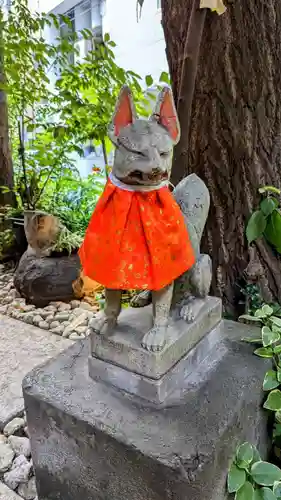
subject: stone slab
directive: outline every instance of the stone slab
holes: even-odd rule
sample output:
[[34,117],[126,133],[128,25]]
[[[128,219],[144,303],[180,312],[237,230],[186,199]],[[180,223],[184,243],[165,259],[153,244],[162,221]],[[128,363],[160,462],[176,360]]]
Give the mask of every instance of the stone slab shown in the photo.
[[0,314],[0,419],[0,430],[5,426],[7,422],[22,412],[24,408],[21,385],[23,377],[34,367],[45,362],[50,358],[56,355],[63,350],[70,346],[73,342],[50,333],[46,331]]
[[270,365],[270,361],[253,356],[253,347],[240,341],[241,337],[257,334],[251,327],[224,321],[225,328],[221,333],[221,340],[187,379],[186,384],[176,390],[169,398],[169,408],[157,408],[102,383],[91,379],[88,372],[88,342],[79,342],[44,366],[37,368],[24,379],[23,386],[39,500],[150,500],[224,500],[226,496],[225,489],[227,472],[237,444],[248,441],[258,446],[264,459],[268,449],[267,414],[262,408],[263,393],[261,389],[264,373]]
[[22,497],[21,497],[15,492],[9,488],[3,483],[0,480],[0,500],[22,500]]
[[179,387],[183,385],[185,380],[192,375],[192,372],[203,362],[210,352],[219,343],[225,324],[223,320],[199,341],[193,349],[187,353],[184,357],[159,379],[153,379],[125,369],[119,366],[94,357],[90,355],[88,360],[89,366],[89,374],[93,379],[104,382],[149,401],[158,405],[165,402],[170,394]]
[[128,370],[154,379],[158,379],[164,375],[169,370],[190,350],[196,345],[201,338],[217,325],[221,318],[222,305],[220,299],[213,297],[207,297],[206,301],[195,322],[189,324],[185,320],[179,319],[171,318],[168,330],[169,341],[161,352],[149,352],[141,347],[141,341],[144,335],[152,327],[152,307],[150,306],[140,309],[129,309],[122,311],[117,327],[113,335],[109,339],[99,335],[93,335],[91,345],[92,354],[98,358],[120,366]]

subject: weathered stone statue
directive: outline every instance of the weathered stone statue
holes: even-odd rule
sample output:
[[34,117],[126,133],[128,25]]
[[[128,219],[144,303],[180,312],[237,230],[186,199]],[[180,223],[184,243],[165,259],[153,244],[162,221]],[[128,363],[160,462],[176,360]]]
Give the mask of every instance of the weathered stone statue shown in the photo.
[[[149,121],[136,119],[130,92],[123,88],[110,130],[116,149],[113,172],[93,215],[80,255],[84,272],[106,286],[106,309],[92,322],[89,353],[89,339],[76,343],[57,358],[36,369],[24,379],[23,387],[39,500],[79,500],[82,494],[84,499],[139,500],[226,500],[226,477],[238,444],[246,440],[257,446],[265,457],[268,445],[267,417],[262,409],[261,386],[264,371],[249,345],[241,342],[242,337],[256,336],[255,328],[221,319],[221,299],[208,296],[211,277],[211,262],[208,256],[200,254],[200,242],[209,207],[208,189],[196,175],[190,175],[176,187],[172,196],[167,187],[171,164],[173,144],[179,139],[179,128],[170,90],[166,89],[160,94],[156,109]],[[144,305],[142,309],[126,308],[120,312],[122,287],[143,290],[134,300],[135,305]]]
[[[105,190],[119,189],[120,197],[128,198],[128,194],[140,195],[137,209],[143,209],[143,216],[139,230],[145,233],[147,246],[152,245],[148,256],[141,246],[131,250],[140,255],[133,257],[124,251],[125,244],[133,247],[132,236],[122,227],[119,231],[119,222],[122,218],[122,205],[116,210],[118,193],[113,200],[111,191],[103,196],[90,224],[80,255],[85,274],[99,282],[106,286],[106,302],[104,310],[91,322],[92,333],[108,336],[114,331],[121,308],[121,290],[125,288],[144,288],[144,291],[134,301],[133,305],[144,305],[152,299],[153,305],[153,327],[143,336],[142,345],[147,350],[157,352],[162,350],[167,340],[167,327],[170,315],[180,317],[189,322],[196,318],[209,292],[211,279],[211,260],[209,256],[200,254],[200,243],[209,208],[209,193],[203,181],[193,174],[185,178],[175,189],[172,197],[168,189],[171,168],[173,148],[180,138],[180,129],[172,94],[169,88],[165,88],[160,92],[154,112],[148,121],[137,118],[130,90],[126,87],[121,90],[114,115],[109,128],[109,135],[116,147],[115,157],[109,186]],[[119,266],[124,266],[119,272],[126,272],[127,282],[108,287],[107,283],[115,283],[116,278],[107,278],[104,268]],[[118,255],[120,262],[116,264],[115,254],[117,251],[109,235],[111,225],[115,225],[124,241],[118,243],[123,246]],[[156,262],[159,258],[159,265],[151,266],[155,287],[152,291],[148,291],[145,262],[146,258]],[[130,206],[126,215],[126,224],[129,225],[128,219],[133,216],[133,224],[138,224],[137,213],[132,216],[134,200],[130,199]],[[140,275],[138,280],[131,279],[128,271],[130,267],[136,269]],[[101,246],[100,240],[108,238],[109,243],[109,252]],[[113,212],[108,211],[104,230],[103,223],[108,205],[113,205]],[[154,232],[147,232],[147,226],[153,226]],[[145,263],[138,268],[138,258]],[[164,286],[159,287],[162,277]],[[153,247],[153,238],[158,240]],[[161,253],[167,249],[161,260]],[[151,198],[156,192],[158,197]]]

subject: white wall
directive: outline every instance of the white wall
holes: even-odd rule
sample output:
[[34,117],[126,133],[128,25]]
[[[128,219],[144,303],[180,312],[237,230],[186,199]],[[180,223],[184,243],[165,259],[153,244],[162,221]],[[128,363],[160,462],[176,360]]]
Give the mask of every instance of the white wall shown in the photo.
[[140,19],[137,22],[136,7],[136,0],[106,0],[105,5],[105,11],[103,21],[103,27],[104,33],[108,32],[117,45],[115,52],[118,64],[126,69],[131,69],[143,77],[149,73],[157,80],[162,71],[167,71],[167,63],[165,51],[165,44],[161,20],[161,11],[157,7],[157,0],[145,0]]
[[[126,69],[131,69],[143,77],[149,73],[157,80],[162,71],[167,71],[167,63],[165,51],[165,44],[163,32],[161,24],[161,11],[157,8],[158,0],[145,0],[142,11],[141,18],[137,22],[136,7],[136,0],[102,0],[104,16],[103,17],[103,33],[108,32],[117,45],[115,52],[118,64]],[[55,13],[62,13],[70,9],[74,4],[79,3],[79,0],[65,0],[62,2],[59,0],[29,0],[30,6],[35,10],[48,12],[55,9]],[[91,0],[95,4],[98,0]]]

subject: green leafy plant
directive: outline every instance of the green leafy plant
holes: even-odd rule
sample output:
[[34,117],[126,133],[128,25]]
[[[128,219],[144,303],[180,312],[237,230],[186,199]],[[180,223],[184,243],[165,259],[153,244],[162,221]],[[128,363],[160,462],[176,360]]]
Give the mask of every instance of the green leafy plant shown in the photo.
[[267,393],[265,401],[263,405],[265,409],[275,413],[275,420],[272,437],[274,445],[274,449],[276,456],[280,456],[281,442],[281,391],[280,389],[281,381],[281,308],[278,304],[270,306],[265,304],[255,311],[254,315],[247,314],[240,317],[240,320],[252,323],[260,327],[260,335],[257,334],[254,338],[243,338],[244,341],[261,345],[255,349],[254,354],[260,357],[265,358],[272,359],[272,368],[266,372],[263,383],[263,390]]
[[228,475],[227,483],[228,493],[235,493],[235,500],[281,500],[281,470],[275,465],[268,462],[262,461],[258,451],[254,446],[247,442],[238,447],[235,458],[230,468]]
[[259,344],[262,346],[255,349],[254,354],[261,357],[273,359],[273,368],[266,373],[263,384],[263,390],[269,392],[263,407],[268,410],[277,411],[281,410],[281,392],[278,388],[281,382],[281,327],[280,306],[270,306],[265,304],[252,315],[244,315],[240,317],[240,320],[248,321],[257,324],[260,328],[260,337],[252,338],[245,338],[242,340],[253,343]]
[[52,252],[61,253],[67,252],[69,255],[75,251],[77,251],[82,243],[83,238],[78,234],[77,233],[73,233],[70,231],[65,227],[64,226],[59,234],[59,235],[55,244],[52,249]]
[[32,209],[41,208],[41,201],[50,177],[55,175],[62,176],[64,168],[75,168],[70,154],[78,148],[72,140],[67,140],[56,133],[56,126],[53,120],[49,120],[53,97],[53,93],[50,87],[50,81],[47,75],[51,59],[54,64],[62,64],[68,51],[73,50],[73,43],[69,40],[59,40],[53,45],[46,42],[43,36],[43,31],[46,26],[52,24],[52,19],[44,14],[32,13],[29,9],[26,0],[14,0],[8,15],[5,19],[1,17],[1,49],[4,55],[5,80],[1,85],[1,89],[5,91],[8,97],[8,109],[10,129],[10,141],[12,145],[14,176],[14,190],[17,196],[18,205],[22,208]]
[[263,302],[259,287],[255,284],[247,284],[240,288],[241,292],[245,298],[245,312],[248,314],[254,314],[256,310],[261,308],[263,304]]
[[281,191],[273,186],[265,186],[259,189],[259,192],[262,196],[259,209],[252,214],[248,222],[246,229],[246,234],[249,244],[263,236],[275,249],[280,255],[281,251],[281,218],[280,203],[277,197],[281,195]]
[[[72,25],[67,16],[59,16],[31,13],[26,0],[14,0],[8,17],[0,19],[2,36],[0,43],[4,54],[5,82],[1,83],[1,89],[7,92],[10,130],[13,158],[15,188],[18,204],[21,208],[34,209],[39,208],[45,210],[50,198],[54,199],[63,178],[79,177],[76,169],[77,155],[83,156],[85,147],[89,146],[94,149],[101,148],[107,173],[112,146],[107,137],[107,128],[121,84],[130,85],[134,93],[138,112],[143,115],[148,114],[155,94],[149,91],[143,94],[143,87],[153,85],[153,79],[149,74],[144,81],[134,72],[125,70],[116,64],[113,49],[115,44],[106,33],[103,43],[97,43],[91,30],[81,30],[78,34],[71,29],[62,35],[58,35],[52,44],[46,42],[43,35],[44,29],[48,26],[54,25],[58,31],[62,20],[66,25]],[[81,60],[77,43],[83,40],[90,50],[85,58]],[[50,68],[54,68],[52,84],[48,76]],[[168,76],[164,71],[161,75],[162,82],[167,80]],[[71,192],[73,186],[70,182]]]
[[99,174],[99,172],[94,172],[84,179],[81,179],[79,175],[66,176],[59,179],[50,180],[46,190],[46,195],[44,198],[44,210],[49,213],[58,217],[67,228],[72,232],[77,233],[83,237],[96,204],[104,188],[105,180],[104,176]]
[[7,256],[11,250],[15,242],[14,234],[12,230],[7,228],[8,229],[1,230],[0,233],[0,261],[7,257]]

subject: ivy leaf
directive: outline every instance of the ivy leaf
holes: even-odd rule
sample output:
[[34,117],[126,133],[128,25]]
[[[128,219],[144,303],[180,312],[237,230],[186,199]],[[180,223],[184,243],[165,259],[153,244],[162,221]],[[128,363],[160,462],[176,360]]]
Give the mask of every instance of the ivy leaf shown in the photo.
[[251,216],[247,225],[246,232],[246,236],[249,244],[250,244],[257,239],[262,236],[264,231],[266,227],[266,222],[267,224],[266,218],[263,213],[263,212],[259,210],[260,211],[255,211]]
[[264,235],[268,242],[276,248],[280,248],[281,246],[281,215],[279,210],[275,209],[270,216],[268,216],[266,228],[264,232]]
[[[281,369],[278,369],[277,372],[277,379],[280,384],[281,382]],[[279,347],[281,347],[280,345]]]
[[109,33],[105,33],[104,38],[104,42],[107,43],[110,41],[110,37]]
[[275,482],[281,480],[281,470],[276,466],[268,462],[260,461],[252,465],[251,470],[251,475],[254,480],[258,485],[265,486],[273,486]]
[[243,320],[252,322],[256,322],[257,323],[261,321],[261,318],[254,316],[250,316],[252,315],[244,314],[246,315],[241,315],[239,318],[239,320]]
[[273,331],[278,333],[281,334],[281,327],[278,326],[273,323],[272,322],[271,328]]
[[279,333],[275,332],[272,331],[269,327],[265,326],[262,329],[262,334],[263,346],[266,347],[280,340],[280,336]]
[[249,337],[245,337],[245,338],[240,339],[245,342],[256,344],[262,344],[262,339],[258,339]]
[[261,308],[262,309],[257,309],[254,314],[255,317],[262,319],[267,318],[267,316],[268,316],[266,312]]
[[278,389],[274,389],[276,390],[271,391],[268,396],[267,399],[264,404],[264,408],[269,409],[267,410],[277,411],[281,410],[281,391]]
[[276,500],[276,496],[275,495],[271,489],[267,487],[265,487],[255,490],[254,496],[254,500]]
[[260,194],[268,193],[270,192],[279,195],[281,194],[281,190],[273,186],[264,186],[260,188],[258,190]]
[[271,214],[278,206],[278,201],[274,198],[273,198],[270,197],[266,198],[261,202],[260,207],[264,215],[267,216]]
[[254,498],[254,490],[252,485],[250,482],[246,481],[242,487],[237,491],[235,496],[235,500],[253,500]]
[[273,350],[269,347],[263,347],[256,349],[254,352],[257,356],[267,358],[271,358],[273,355]]
[[271,316],[273,313],[273,308],[267,304],[265,304],[262,306],[262,310],[267,316]]
[[266,372],[265,377],[263,383],[263,389],[264,391],[268,391],[274,389],[279,386],[279,382],[277,379],[277,372],[273,370],[270,370]]
[[228,474],[228,491],[229,493],[233,493],[237,491],[244,484],[246,480],[246,475],[245,471],[240,469],[234,464],[232,464]]
[[260,454],[256,447],[252,445],[253,449],[253,461],[254,463],[260,461],[261,461],[261,460]]
[[239,447],[236,453],[236,457],[238,462],[245,462],[249,464],[252,461],[253,457],[253,448],[251,444],[247,442],[246,442],[239,446]]
[[[275,423],[274,426],[273,435],[273,439],[274,439],[281,436],[281,424],[279,423]],[[280,496],[281,498],[281,494],[280,492]]]
[[281,318],[279,318],[275,316],[271,316],[270,319],[274,324],[275,325],[278,327],[281,327]]
[[281,483],[280,481],[276,481],[274,484],[273,488],[273,492],[276,498],[281,498]]

